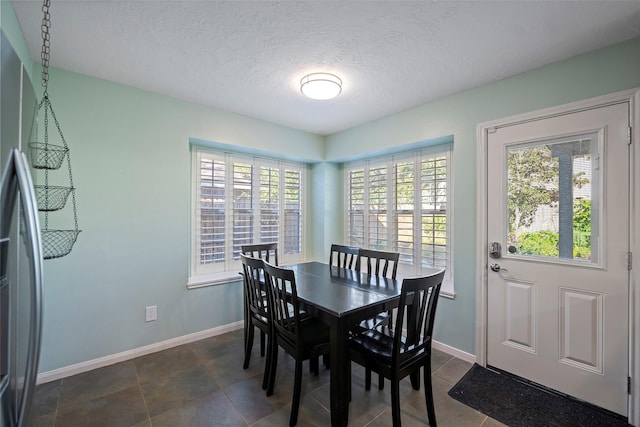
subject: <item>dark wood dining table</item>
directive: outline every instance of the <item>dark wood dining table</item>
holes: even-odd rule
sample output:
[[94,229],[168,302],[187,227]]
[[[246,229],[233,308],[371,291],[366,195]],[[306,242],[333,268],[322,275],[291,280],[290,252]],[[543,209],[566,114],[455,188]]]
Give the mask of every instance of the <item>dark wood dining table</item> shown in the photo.
[[332,426],[346,426],[348,422],[349,389],[350,385],[347,348],[349,329],[361,321],[398,305],[401,288],[401,280],[390,279],[316,262],[310,262],[283,266],[295,272],[298,297],[302,308],[309,314],[321,320],[330,327],[330,405]]

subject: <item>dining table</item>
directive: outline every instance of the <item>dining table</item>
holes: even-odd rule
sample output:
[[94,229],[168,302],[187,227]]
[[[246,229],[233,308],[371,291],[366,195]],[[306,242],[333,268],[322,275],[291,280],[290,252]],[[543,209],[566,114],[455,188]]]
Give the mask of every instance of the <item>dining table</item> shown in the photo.
[[299,302],[303,310],[328,325],[330,329],[330,401],[331,423],[332,427],[347,426],[350,393],[348,343],[350,329],[362,321],[373,317],[398,305],[401,289],[401,280],[371,275],[357,271],[317,262],[307,262],[283,266],[294,271]]

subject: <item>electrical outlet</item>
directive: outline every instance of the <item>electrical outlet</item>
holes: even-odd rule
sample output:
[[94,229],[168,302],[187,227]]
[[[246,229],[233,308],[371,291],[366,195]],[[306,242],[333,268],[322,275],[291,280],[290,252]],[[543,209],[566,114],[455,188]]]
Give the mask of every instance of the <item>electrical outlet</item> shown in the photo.
[[157,306],[147,306],[145,310],[145,318],[146,322],[153,321],[157,320]]

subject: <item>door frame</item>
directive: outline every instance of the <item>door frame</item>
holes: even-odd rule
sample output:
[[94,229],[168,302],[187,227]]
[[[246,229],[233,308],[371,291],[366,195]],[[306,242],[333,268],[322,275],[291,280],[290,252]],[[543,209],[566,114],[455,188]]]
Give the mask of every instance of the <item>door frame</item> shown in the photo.
[[628,370],[631,383],[627,414],[629,424],[640,427],[640,270],[637,266],[640,261],[640,150],[640,87],[606,95],[481,123],[477,124],[477,203],[476,246],[476,362],[482,366],[487,366],[487,341],[488,273],[487,222],[488,218],[487,191],[487,171],[488,133],[493,129],[600,107],[622,102],[629,102],[630,108],[631,136],[630,159],[630,249],[635,259],[630,275],[629,292],[629,303]]

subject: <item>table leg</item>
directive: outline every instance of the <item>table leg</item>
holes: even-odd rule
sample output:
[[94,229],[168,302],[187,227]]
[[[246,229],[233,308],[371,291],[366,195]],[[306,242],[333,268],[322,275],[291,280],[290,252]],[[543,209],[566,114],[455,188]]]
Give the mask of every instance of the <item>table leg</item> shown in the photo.
[[348,358],[346,352],[347,339],[346,330],[343,323],[337,318],[331,326],[330,349],[331,364],[330,375],[330,395],[331,423],[332,427],[347,426],[348,422],[348,388],[351,383],[347,380],[348,370]]

